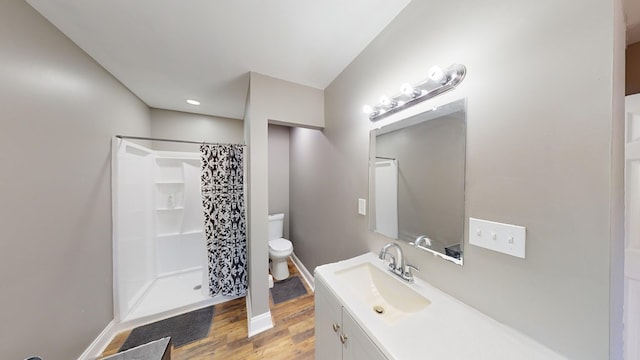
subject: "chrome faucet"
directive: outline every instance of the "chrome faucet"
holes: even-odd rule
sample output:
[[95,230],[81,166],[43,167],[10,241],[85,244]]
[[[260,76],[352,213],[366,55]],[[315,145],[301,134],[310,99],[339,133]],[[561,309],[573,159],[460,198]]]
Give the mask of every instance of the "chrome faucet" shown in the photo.
[[[381,250],[379,254],[379,259],[384,260],[387,255],[391,258],[389,265],[390,271],[394,272],[399,269],[404,269],[405,264],[402,250],[400,246],[394,243],[387,243]],[[392,247],[396,248],[397,252],[397,260],[390,254],[388,254],[388,250]]]
[[[403,254],[402,248],[395,243],[387,243],[381,250],[379,254],[379,259],[384,260],[388,255],[391,259],[389,265],[389,271],[398,276],[404,280],[408,282],[413,282],[413,275],[411,269],[418,271],[420,270],[412,265],[406,264]],[[397,250],[397,261],[388,251],[392,247]]]
[[415,241],[416,242],[410,242],[409,244],[415,247],[420,247],[422,242],[423,244],[424,242],[425,246],[431,246],[431,240],[427,237],[424,235],[419,235]]

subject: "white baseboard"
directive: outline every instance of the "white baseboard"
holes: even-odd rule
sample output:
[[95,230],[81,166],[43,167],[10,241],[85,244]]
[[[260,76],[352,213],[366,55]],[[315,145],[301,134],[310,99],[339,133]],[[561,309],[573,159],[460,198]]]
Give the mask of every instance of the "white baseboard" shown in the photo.
[[291,256],[294,264],[302,276],[305,281],[311,289],[313,291],[315,291],[314,279],[310,272],[308,270],[297,257],[293,252]]
[[249,290],[247,290],[246,300],[247,315],[248,333],[248,337],[251,337],[267,330],[273,328],[273,323],[270,311],[254,316],[251,310],[251,295]]
[[85,350],[79,357],[78,360],[91,360],[95,359],[101,355],[112,340],[116,334],[116,324],[114,320],[111,320],[98,336],[94,340]]

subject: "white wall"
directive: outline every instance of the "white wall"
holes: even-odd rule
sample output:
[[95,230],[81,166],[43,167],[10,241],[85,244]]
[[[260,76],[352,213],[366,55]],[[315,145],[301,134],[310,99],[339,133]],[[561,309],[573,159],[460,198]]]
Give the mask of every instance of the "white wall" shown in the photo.
[[3,204],[0,210],[0,280],[2,291],[0,350],[5,359],[20,359],[37,354],[47,360],[65,360],[77,358],[113,318],[111,236],[110,147],[111,137],[119,133],[149,137],[149,109],[144,104],[54,27],[23,1],[1,1],[0,6],[0,152],[2,197]]
[[[445,2],[413,1],[325,91],[325,128],[322,132],[300,129],[291,130],[291,212],[296,215],[290,229],[296,241],[296,254],[310,270],[319,264],[343,259],[367,251],[377,251],[389,240],[368,232],[366,217],[357,215],[357,197],[367,198],[368,132],[373,126],[360,110],[363,104],[375,102],[382,93],[394,94],[402,83],[422,80],[431,64],[446,66],[459,61],[468,67],[468,76],[457,90],[417,106],[419,111],[463,97],[468,99],[467,139],[466,216],[527,226],[527,258],[523,260],[465,244],[464,268],[404,246],[407,259],[421,268],[420,277],[503,323],[518,330],[572,359],[604,359],[609,357],[609,327],[620,322],[610,317],[610,267],[622,260],[613,253],[619,242],[620,183],[619,116],[614,114],[612,84],[617,87],[619,79],[614,77],[614,1],[489,1],[453,0]],[[407,110],[384,121],[391,121],[412,112]]]
[[151,284],[156,275],[155,256],[155,247],[153,243],[154,227],[154,208],[153,200],[154,184],[153,180],[154,168],[154,159],[152,151],[124,140],[117,139],[112,144],[114,148],[111,170],[113,174],[112,180],[113,232],[113,241],[114,298],[116,302],[114,309],[114,317],[118,322],[125,317]]

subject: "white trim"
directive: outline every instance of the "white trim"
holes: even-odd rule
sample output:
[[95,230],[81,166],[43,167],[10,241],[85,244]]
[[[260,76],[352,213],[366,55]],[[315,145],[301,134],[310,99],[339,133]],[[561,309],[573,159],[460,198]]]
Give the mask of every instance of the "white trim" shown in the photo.
[[310,272],[308,270],[295,254],[296,253],[292,253],[291,257],[294,264],[305,281],[312,291],[315,291],[314,279]]
[[271,315],[270,311],[251,318],[248,322],[248,338],[258,334],[270,329],[273,328],[273,324]]
[[106,348],[110,343],[116,334],[116,324],[114,320],[111,320],[98,336],[94,340],[85,350],[78,358],[78,360],[90,360],[98,358],[102,354]]
[[120,317],[115,317],[114,320],[119,324],[125,321],[127,317],[132,311],[136,309],[146,296],[147,294],[155,283],[157,279],[152,279],[145,283],[137,292],[131,299],[127,304],[127,310],[125,314],[119,313]]
[[[180,275],[196,271],[204,270],[202,265],[199,266],[197,266],[184,269],[162,273],[157,275],[156,280],[161,278],[172,277],[170,276]],[[182,233],[179,235],[187,235],[187,233]]]
[[111,179],[111,200],[112,210],[111,214],[112,230],[112,238],[111,242],[112,248],[112,295],[114,316],[116,320],[121,318],[121,317],[119,284],[118,253],[118,238],[117,234],[119,230],[117,218],[118,218],[118,213],[117,209],[119,204],[117,200],[118,196],[118,187],[116,186],[118,177],[118,167],[116,164],[120,145],[122,144],[122,140],[114,136],[111,141],[111,157],[110,161]]
[[251,307],[251,301],[250,292],[251,291],[247,290],[247,294],[245,299],[246,303],[247,316],[248,332],[248,338],[258,334],[270,329],[273,328],[273,323],[270,311],[264,313],[256,316],[252,316]]

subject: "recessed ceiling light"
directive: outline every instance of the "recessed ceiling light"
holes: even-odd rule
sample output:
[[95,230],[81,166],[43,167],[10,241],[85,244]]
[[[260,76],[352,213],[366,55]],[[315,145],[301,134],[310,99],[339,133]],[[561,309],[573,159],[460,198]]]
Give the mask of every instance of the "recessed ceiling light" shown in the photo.
[[187,103],[193,105],[200,105],[200,102],[196,100],[190,99],[186,100]]

